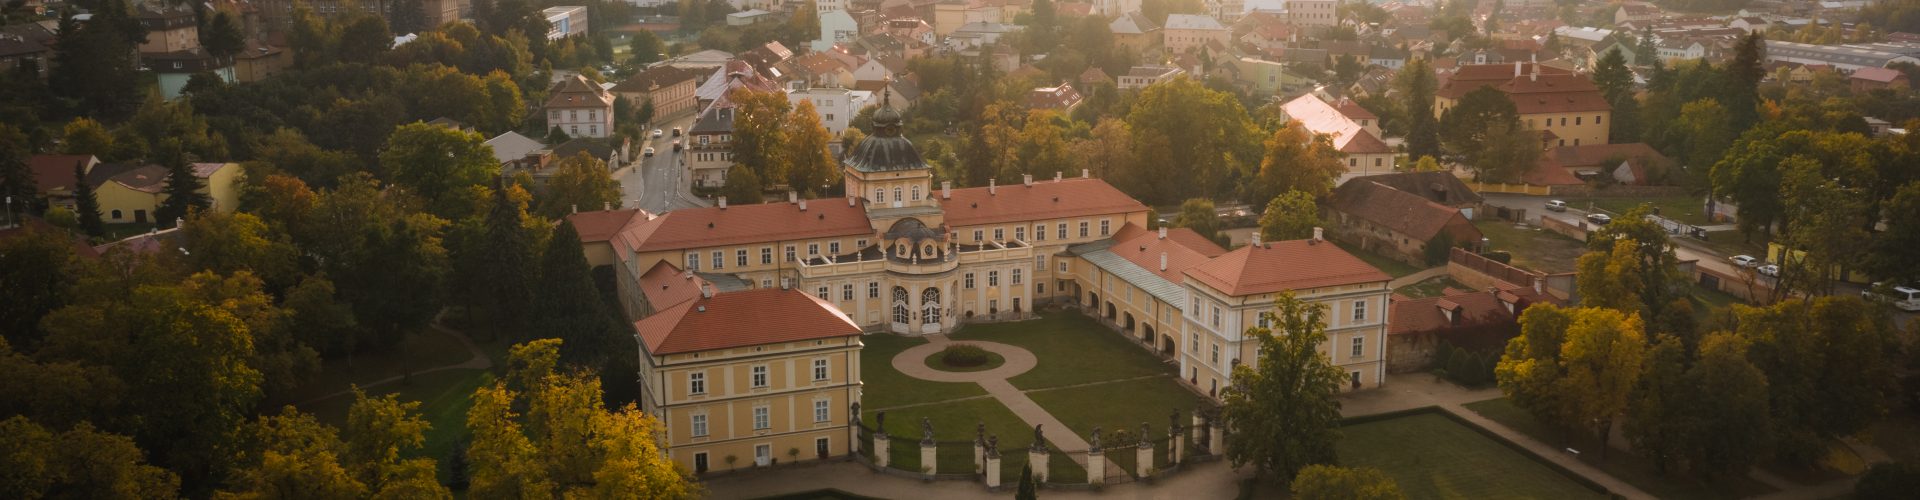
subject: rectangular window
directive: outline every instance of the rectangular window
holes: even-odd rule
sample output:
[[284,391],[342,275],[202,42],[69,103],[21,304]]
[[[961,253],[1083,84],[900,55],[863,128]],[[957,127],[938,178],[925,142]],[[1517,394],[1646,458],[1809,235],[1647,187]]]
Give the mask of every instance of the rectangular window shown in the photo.
[[1078,227],[1079,237],[1084,238],[1089,237],[1089,223],[1085,221],[1080,221]]
[[987,274],[987,286],[991,287],[995,287],[999,286],[998,272],[993,270],[989,270]]
[[1198,351],[1200,346],[1199,341],[1199,337],[1197,334],[1190,337],[1190,343],[1189,351]]
[[694,372],[689,375],[689,394],[694,395],[701,395],[706,393],[705,373],[701,372]]
[[700,414],[692,415],[691,433],[693,437],[704,437],[708,435],[708,430],[707,415]]
[[971,289],[975,288],[975,277],[973,273],[966,273],[963,278],[964,284],[965,289]]
[[1221,326],[1221,310],[1216,306],[1211,307],[1211,325],[1217,329]]
[[793,245],[787,245],[784,250],[786,262],[792,262],[796,261],[796,247]]
[[1010,276],[1011,284],[1016,285],[1021,285],[1023,282],[1021,269],[1015,268],[1010,271]]
[[1220,361],[1220,346],[1217,344],[1211,344],[1211,353],[1210,364],[1218,365]]
[[721,251],[715,251],[711,253],[713,266],[712,269],[718,270],[723,268],[724,264],[724,253]]
[[1068,238],[1068,227],[1066,223],[1060,223],[1057,229],[1057,238],[1063,240]]
[[1100,221],[1100,235],[1104,237],[1110,235],[1110,220],[1104,219]]
[[1575,117],[1575,125],[1581,125],[1582,123],[1583,117]]
[[1069,272],[1069,260],[1059,260],[1057,266],[1057,272],[1064,274]]
[[868,285],[868,298],[879,298],[879,288],[877,282],[870,282]]
[[767,365],[756,365],[751,368],[751,388],[767,388],[769,385],[769,374]]
[[1035,241],[1045,241],[1046,237],[1046,224],[1036,226],[1035,233]]
[[836,241],[829,243],[829,255],[840,255],[840,242]]
[[1035,258],[1035,268],[1037,271],[1044,272],[1046,268],[1046,255],[1037,255]]
[[1365,321],[1367,302],[1363,300],[1358,300],[1353,302],[1352,320],[1357,323]]
[[1364,347],[1364,335],[1356,335],[1352,340],[1350,355],[1353,358],[1358,358],[1363,357]]
[[993,228],[994,241],[1005,241],[1004,228]]
[[753,424],[755,430],[765,430],[770,429],[770,412],[769,407],[761,406],[753,408]]
[[859,239],[856,243],[856,248],[863,249],[868,246],[868,240],[864,239]]
[[773,261],[772,247],[763,247],[761,250],[761,263],[764,265],[771,265]]
[[686,270],[690,271],[694,271],[699,269],[700,256],[696,253],[688,253],[686,256]]
[[814,418],[815,422],[827,422],[830,417],[830,401],[826,400],[816,400],[814,403]]
[[1015,226],[1015,240],[1024,241],[1026,240],[1025,230],[1025,226]]
[[844,284],[842,288],[842,293],[843,301],[850,301],[854,299],[854,286],[851,284]]
[[1040,282],[1036,282],[1036,294],[1040,294],[1044,295],[1046,292],[1046,286],[1043,280]]
[[1603,120],[1603,115],[1596,115],[1595,123],[1597,124],[1601,124]]
[[744,267],[748,266],[748,251],[745,249],[736,249],[736,265],[739,267]]
[[819,244],[815,243],[809,243],[807,250],[807,255],[811,258],[816,257],[820,255],[819,248]]
[[828,360],[823,358],[813,360],[812,367],[813,380],[818,381],[823,381],[828,379],[829,375],[829,364]]
[[817,297],[822,300],[829,300],[829,291],[828,287],[824,286],[817,287]]

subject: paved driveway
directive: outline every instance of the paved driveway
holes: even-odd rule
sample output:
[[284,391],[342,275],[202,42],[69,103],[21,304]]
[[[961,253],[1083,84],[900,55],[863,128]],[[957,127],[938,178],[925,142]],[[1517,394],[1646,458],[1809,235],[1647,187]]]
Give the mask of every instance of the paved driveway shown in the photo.
[[684,164],[685,154],[672,151],[672,143],[676,138],[672,136],[670,131],[674,126],[687,130],[695,118],[690,116],[655,125],[660,129],[668,132],[658,139],[649,137],[642,142],[641,149],[652,147],[657,151],[653,158],[642,158],[632,166],[621,171],[620,178],[625,206],[629,208],[638,207],[653,213],[662,213],[676,209],[706,206],[704,202],[691,195],[689,180]]

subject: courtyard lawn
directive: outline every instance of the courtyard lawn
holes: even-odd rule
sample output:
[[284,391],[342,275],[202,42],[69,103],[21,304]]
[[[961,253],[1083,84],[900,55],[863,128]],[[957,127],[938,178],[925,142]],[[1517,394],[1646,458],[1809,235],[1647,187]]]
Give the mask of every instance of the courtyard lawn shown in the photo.
[[[1032,441],[1032,428],[995,399],[985,398],[926,405],[887,411],[886,429],[891,437],[889,447],[892,451],[890,467],[910,471],[921,471],[920,442],[923,438],[922,419],[928,419],[934,428],[936,440],[940,445],[936,452],[937,474],[964,474],[973,472],[973,441],[976,437],[976,426],[984,424],[987,435],[997,437],[1002,454],[1002,481],[1016,482],[1023,466],[1028,462],[1028,450]],[[1055,451],[1049,461],[1048,476],[1071,482],[1085,482],[1085,470],[1062,452]],[[877,411],[863,411],[863,421],[869,426],[875,424]]]
[[1431,278],[1394,290],[1394,293],[1412,298],[1438,297],[1444,295],[1444,291],[1448,288],[1463,290],[1472,290],[1467,286],[1459,283],[1448,276],[1443,275]]
[[1359,246],[1336,241],[1337,246],[1374,267],[1396,278],[1419,272],[1421,269],[1404,262],[1361,249]]
[[1491,250],[1511,252],[1514,266],[1534,271],[1551,273],[1570,272],[1575,269],[1577,258],[1586,251],[1584,243],[1562,235],[1530,226],[1520,228],[1509,222],[1484,218],[1473,223],[1490,240]]
[[[1130,442],[1139,438],[1141,422],[1149,425],[1149,439],[1156,440],[1156,466],[1164,466],[1169,417],[1177,408],[1183,428],[1191,425],[1194,408],[1199,406],[1199,396],[1183,387],[1180,381],[1172,377],[1157,377],[1076,387],[1030,391],[1028,396],[1069,427],[1072,432],[1090,441],[1093,429],[1100,427],[1104,444],[1112,445]],[[1129,474],[1135,473],[1136,454],[1132,448],[1110,451],[1108,458]],[[1123,400],[1126,404],[1112,404]]]
[[[1671,475],[1667,476],[1660,475],[1651,462],[1628,451],[1615,448],[1607,451],[1604,459],[1589,458],[1585,461],[1614,477],[1661,499],[1725,499],[1744,498],[1775,492],[1774,488],[1745,476],[1725,477],[1711,482]],[[1537,421],[1525,410],[1513,405],[1505,397],[1463,405],[1468,409],[1539,441],[1557,446],[1568,443],[1564,433]],[[1592,437],[1576,437],[1571,447],[1584,450],[1593,450],[1599,445]],[[1586,456],[1595,457],[1598,453],[1589,452]]]
[[1337,448],[1341,465],[1375,467],[1392,477],[1409,498],[1449,498],[1472,499],[1501,498],[1605,498],[1601,494],[1584,486],[1556,470],[1443,415],[1426,413],[1346,426]]
[[1704,201],[1701,197],[1683,195],[1657,198],[1641,198],[1637,197],[1619,198],[1597,198],[1566,200],[1570,206],[1583,209],[1590,205],[1594,208],[1610,212],[1617,215],[1645,204],[1650,204],[1659,209],[1659,215],[1687,224],[1698,225],[1712,225],[1704,213]]
[[865,346],[862,350],[863,409],[886,409],[907,405],[937,402],[986,395],[986,391],[975,383],[940,383],[911,378],[894,369],[891,364],[894,357],[902,351],[926,343],[926,339],[881,333],[866,335],[861,339]]
[[1081,314],[1069,312],[1043,313],[1039,319],[1018,322],[971,324],[952,335],[952,339],[1000,342],[1021,347],[1033,352],[1039,361],[1036,368],[1009,380],[1022,391],[1173,373],[1174,369],[1123,334],[1116,332]]

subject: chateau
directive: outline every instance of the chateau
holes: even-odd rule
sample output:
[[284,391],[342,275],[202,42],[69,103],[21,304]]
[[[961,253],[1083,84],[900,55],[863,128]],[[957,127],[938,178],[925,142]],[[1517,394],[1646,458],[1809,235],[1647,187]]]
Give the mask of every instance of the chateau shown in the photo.
[[1025,320],[1040,303],[1076,306],[1178,366],[1181,376],[1200,393],[1218,396],[1235,364],[1256,363],[1257,341],[1242,332],[1261,325],[1277,293],[1286,291],[1327,306],[1329,360],[1348,374],[1351,389],[1379,386],[1383,379],[1390,277],[1323,239],[1259,242],[1229,251],[1187,228],[1148,230],[1148,207],[1088,173],[969,188],[933,187],[933,171],[901,131],[900,115],[885,104],[873,117],[875,131],[842,158],[846,197],[745,205],[726,205],[653,214],[628,208],[571,215],[591,263],[615,268],[620,301],[640,337],[643,406],[665,422],[670,456],[696,470],[706,470],[714,456],[752,457],[759,464],[797,447],[809,458],[850,453],[849,405],[859,402],[859,333],[943,334],[969,322]]

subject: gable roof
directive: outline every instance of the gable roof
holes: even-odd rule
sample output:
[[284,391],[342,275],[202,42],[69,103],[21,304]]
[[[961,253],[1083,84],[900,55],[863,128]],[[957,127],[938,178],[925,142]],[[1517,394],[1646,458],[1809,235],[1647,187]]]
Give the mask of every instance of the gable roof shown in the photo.
[[1187,277],[1231,296],[1241,296],[1340,285],[1389,281],[1391,277],[1335,245],[1324,240],[1293,240],[1243,246],[1187,270]]
[[860,328],[847,316],[831,304],[798,290],[769,288],[716,294],[682,302],[634,323],[634,327],[647,353],[655,356],[789,342],[855,336],[862,334]]
[[690,81],[696,80],[698,74],[693,71],[669,65],[659,65],[625,79],[610,89],[614,93],[627,93],[648,92],[656,88],[664,88]]
[[1561,167],[1581,167],[1596,166],[1611,167],[1618,164],[1614,160],[1633,160],[1644,163],[1672,164],[1672,160],[1655,150],[1645,143],[1618,143],[1614,144],[1598,144],[1554,147],[1549,153]]
[[1877,67],[1865,67],[1855,71],[1850,78],[1885,83],[1891,83],[1898,79],[1904,78],[1904,73],[1892,69]]
[[1339,99],[1336,104],[1328,103],[1313,94],[1306,94],[1282,104],[1282,109],[1289,119],[1298,121],[1312,133],[1330,136],[1336,149],[1351,154],[1385,153],[1392,151],[1385,143],[1376,137],[1356,120],[1361,119],[1377,120],[1377,117],[1349,99]]
[[[1393,335],[1429,332],[1451,328],[1501,322],[1513,322],[1515,317],[1496,296],[1497,292],[1479,291],[1470,291],[1437,297],[1397,300],[1392,301],[1387,333]],[[1453,310],[1458,320],[1450,320],[1443,310]]]
[[1464,218],[1458,209],[1435,203],[1422,196],[1398,190],[1376,182],[1357,179],[1341,184],[1329,197],[1329,208],[1370,222],[1419,241],[1428,241],[1443,230],[1456,218]]
[[531,153],[546,146],[540,142],[517,133],[509,131],[488,140],[484,143],[491,147],[496,161],[503,163],[522,159]]
[[1205,30],[1227,30],[1224,26],[1220,24],[1218,20],[1208,15],[1188,14],[1169,14],[1164,25],[1166,29]]
[[550,96],[544,107],[550,108],[559,107],[608,107],[612,105],[612,97],[607,91],[599,86],[587,81],[584,77],[576,74],[562,80],[554,85],[550,92]]
[[713,285],[694,273],[683,271],[666,260],[661,260],[638,278],[638,285],[649,306],[656,311],[666,309],[701,296],[703,287],[710,289]]
[[675,210],[648,220],[632,219],[614,239],[615,246],[641,252],[843,236],[868,235],[873,231],[860,200],[850,204],[844,199],[826,198],[805,201],[806,210],[800,209],[801,204],[784,202]]
[[1087,178],[1037,181],[1030,185],[1019,184],[957,189],[951,190],[951,195],[938,198],[947,224],[954,227],[996,223],[1139,212],[1147,211],[1146,206],[1100,179]]
[[1372,175],[1357,177],[1350,181],[1371,181],[1399,191],[1415,194],[1441,205],[1454,206],[1470,205],[1482,202],[1483,198],[1457,177],[1448,172],[1404,172]]
[[29,157],[27,163],[37,185],[37,192],[46,193],[57,189],[69,191],[75,190],[78,180],[73,170],[78,167],[85,171],[89,166],[99,161],[90,155],[61,155],[43,154]]
[[636,216],[644,216],[647,212],[637,209],[617,209],[571,213],[565,219],[573,224],[582,243],[606,241],[614,237]]
[[1160,29],[1159,25],[1146,16],[1136,11],[1121,15],[1109,24],[1109,28],[1112,33],[1120,35],[1139,34],[1145,34]]

